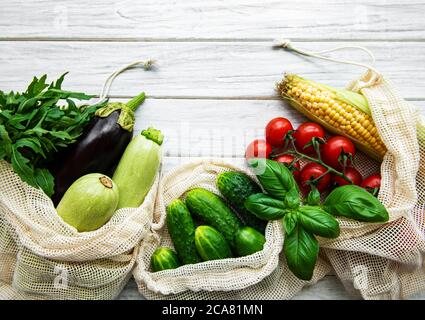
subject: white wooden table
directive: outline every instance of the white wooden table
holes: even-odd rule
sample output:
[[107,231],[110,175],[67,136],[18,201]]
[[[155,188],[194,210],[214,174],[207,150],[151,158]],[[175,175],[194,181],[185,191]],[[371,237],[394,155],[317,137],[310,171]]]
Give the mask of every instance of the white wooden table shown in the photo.
[[[241,161],[245,146],[253,137],[262,137],[265,124],[275,116],[289,117],[296,124],[304,119],[278,99],[274,90],[274,83],[282,78],[283,72],[292,72],[336,86],[345,86],[347,82],[362,73],[362,69],[308,59],[270,47],[274,38],[289,38],[298,46],[315,50],[346,44],[366,46],[374,52],[377,58],[376,66],[398,86],[403,96],[425,110],[425,21],[423,17],[425,1],[371,0],[314,0],[298,1],[276,0],[215,0],[201,1],[145,0],[141,1],[97,0],[76,0],[68,1],[46,0],[11,0],[2,2],[0,10],[0,90],[23,90],[32,76],[47,73],[52,80],[65,71],[71,71],[64,83],[67,88],[92,93],[98,93],[107,75],[122,65],[140,59],[155,58],[159,66],[152,72],[132,70],[119,77],[112,88],[111,98],[125,100],[143,90],[150,96],[137,114],[137,131],[152,124],[166,134],[164,146],[164,171],[195,156],[231,157],[230,161]],[[303,290],[296,299],[351,299],[335,276],[329,275],[314,286]],[[141,299],[134,284],[131,280],[119,298],[124,299]],[[345,58],[367,62],[367,58],[362,52],[346,52]],[[415,298],[425,298],[424,294]]]

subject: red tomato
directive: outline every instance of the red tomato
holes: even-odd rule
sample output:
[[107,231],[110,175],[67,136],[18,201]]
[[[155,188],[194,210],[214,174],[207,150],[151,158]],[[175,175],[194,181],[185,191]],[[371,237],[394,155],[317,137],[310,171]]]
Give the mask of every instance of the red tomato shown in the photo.
[[280,147],[284,146],[284,140],[286,135],[288,131],[293,130],[293,127],[290,121],[285,118],[279,117],[271,120],[267,125],[265,130],[266,140],[272,147]]
[[[276,161],[285,164],[285,166],[289,167],[289,165],[293,162],[294,158],[294,156],[287,154],[286,155],[282,155],[274,159]],[[299,182],[300,174],[300,163],[301,162],[298,161],[294,162],[293,167],[291,170],[295,180],[298,182]]]
[[361,186],[373,194],[376,195],[381,185],[381,178],[380,174],[374,174],[370,176],[366,178],[365,178],[361,184]]
[[[339,162],[339,158],[342,153],[349,154],[354,157],[356,150],[354,145],[351,140],[343,136],[333,136],[322,146],[321,153],[322,160],[328,165],[336,169],[341,169],[343,165]],[[346,165],[350,165],[350,161],[347,161]]]
[[[321,165],[313,162],[306,165],[301,171],[300,176],[301,187],[307,191],[311,190],[311,186],[307,185],[307,181],[318,178],[320,176],[326,173],[327,169]],[[321,178],[316,186],[319,192],[323,192],[330,186],[331,178],[330,174],[328,173]]]
[[272,151],[270,144],[268,144],[265,140],[261,139],[257,139],[255,140],[254,140],[247,146],[245,154],[246,159],[253,158],[253,157],[262,158],[269,158],[269,156]]
[[315,123],[311,122],[303,122],[297,129],[292,136],[295,138],[295,145],[298,151],[307,154],[314,154],[315,152],[314,148],[311,146],[304,148],[306,144],[310,143],[313,137],[321,138],[325,138],[325,132],[323,128],[319,125]]
[[[352,167],[347,167],[345,170],[344,174],[352,181],[352,184],[360,186],[362,182],[362,176],[359,171]],[[341,186],[351,184],[343,178],[334,174],[332,174],[332,179],[333,183],[337,186]]]

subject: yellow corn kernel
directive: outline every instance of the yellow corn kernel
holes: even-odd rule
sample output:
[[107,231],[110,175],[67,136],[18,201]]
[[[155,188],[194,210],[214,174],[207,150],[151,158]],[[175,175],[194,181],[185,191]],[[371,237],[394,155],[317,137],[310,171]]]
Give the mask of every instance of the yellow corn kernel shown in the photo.
[[283,98],[287,99],[293,107],[297,109],[309,117],[325,126],[328,130],[343,134],[355,139],[355,142],[361,146],[363,150],[367,152],[376,159],[382,159],[386,152],[386,148],[379,135],[371,116],[354,104],[351,105],[347,99],[343,101],[339,100],[337,94],[328,87],[313,82],[294,75],[287,75],[282,82],[277,85],[278,89]]

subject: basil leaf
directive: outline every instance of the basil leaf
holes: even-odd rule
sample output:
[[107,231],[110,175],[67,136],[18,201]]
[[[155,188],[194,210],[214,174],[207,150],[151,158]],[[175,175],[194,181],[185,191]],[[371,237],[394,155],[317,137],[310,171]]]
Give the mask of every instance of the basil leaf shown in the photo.
[[316,187],[312,186],[312,190],[308,193],[307,200],[307,204],[313,206],[319,205],[320,203],[320,193],[317,189]]
[[294,188],[289,191],[286,194],[284,198],[284,204],[287,208],[294,209],[298,208],[300,203],[300,197],[298,189],[297,189]]
[[248,160],[248,165],[252,168],[257,177],[266,193],[275,198],[283,200],[288,191],[292,189],[298,190],[298,187],[294,179],[292,174],[288,168],[284,165],[278,162],[267,159],[252,158]]
[[325,211],[321,208],[316,206],[303,206],[298,209],[298,220],[305,229],[309,232],[322,237],[329,238],[336,238],[340,235],[340,230],[338,221],[331,215]]
[[282,223],[283,221],[283,226],[285,231],[287,235],[290,235],[296,227],[298,222],[297,219],[297,214],[293,212],[288,212],[284,217]]
[[384,222],[388,221],[389,217],[388,211],[386,209],[379,200],[364,189],[355,185],[346,185],[334,189],[326,198],[323,209],[335,216],[343,216],[352,219],[365,222]]
[[295,228],[293,232],[285,237],[284,248],[284,252],[286,257],[286,261],[289,268],[299,279],[306,280],[311,280],[319,252],[319,247],[317,239],[313,235],[308,232],[298,223],[297,227]]
[[278,200],[271,197],[262,193],[258,193],[250,196],[247,198],[244,204],[246,209],[256,216],[260,219],[265,220],[274,220],[281,219],[288,211],[283,202],[283,201]]

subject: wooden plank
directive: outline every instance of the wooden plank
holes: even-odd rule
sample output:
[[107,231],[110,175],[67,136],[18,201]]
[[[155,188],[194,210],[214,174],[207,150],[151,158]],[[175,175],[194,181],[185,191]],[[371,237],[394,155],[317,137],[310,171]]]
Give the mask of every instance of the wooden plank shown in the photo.
[[[306,287],[296,295],[293,299],[296,300],[349,300],[358,298],[353,296],[346,292],[343,286],[336,276],[330,275],[325,277],[313,286]],[[136,284],[132,278],[126,286],[117,299],[122,300],[145,300],[145,298],[138,292]]]
[[[136,133],[149,126],[153,126],[163,131],[165,138],[163,148],[165,156],[182,157],[243,157],[246,145],[255,138],[264,138],[264,129],[266,125],[272,118],[279,116],[289,118],[295,127],[306,119],[286,103],[278,100],[205,100],[167,99],[148,99],[137,112],[135,129]],[[413,103],[425,114],[425,100]]]
[[293,121],[294,125],[298,125],[304,118],[297,112],[280,100],[219,100],[174,100],[148,99],[136,114],[136,133],[150,125],[163,131],[165,138],[163,150],[165,156],[180,157],[243,157],[246,145],[255,138],[260,138],[264,136],[264,127],[270,119],[279,116],[287,117]]
[[[303,288],[292,300],[354,300],[361,299],[361,296],[355,296],[347,292],[339,279],[334,275],[327,275],[314,285]],[[138,292],[137,286],[133,279],[131,279],[118,297],[119,300],[145,300],[145,297]],[[425,292],[420,292],[407,299],[410,300],[425,300]]]
[[239,0],[229,1],[215,0],[198,2],[194,0],[184,1],[160,0],[130,1],[103,0],[91,1],[77,0],[65,2],[59,2],[52,0],[11,0],[3,3],[0,13],[0,38],[32,37],[43,38],[54,37],[63,38],[120,39],[124,38],[145,39],[272,39],[283,35],[288,38],[305,39],[368,39],[401,40],[424,39],[425,22],[423,16],[425,5],[424,1],[368,0],[326,0],[287,1],[269,0]]
[[[116,80],[111,94],[117,96],[133,96],[143,89],[152,97],[164,97],[263,98],[277,98],[274,84],[281,79],[284,72],[293,72],[314,80],[341,87],[364,72],[362,68],[306,58],[283,50],[273,50],[268,43],[243,42],[235,43],[178,43],[168,42],[164,43],[94,42],[33,42],[0,42],[0,60],[1,72],[0,87],[3,91],[24,89],[32,76],[47,73],[52,79],[65,71],[70,71],[65,83],[67,88],[86,91],[92,93],[98,93],[106,77],[112,72],[130,62],[150,57],[158,60],[158,68],[150,72],[144,72],[139,69],[129,71]],[[425,81],[425,65],[422,60],[425,55],[425,42],[408,43],[396,42],[386,43],[368,42],[366,43],[351,43],[352,45],[361,44],[372,50],[378,59],[376,66],[387,77],[392,80],[405,98],[424,98],[425,94],[422,85]],[[322,43],[302,43],[300,46],[318,50],[341,45],[332,42]],[[356,49],[345,54],[348,59],[368,62],[365,54]]]

